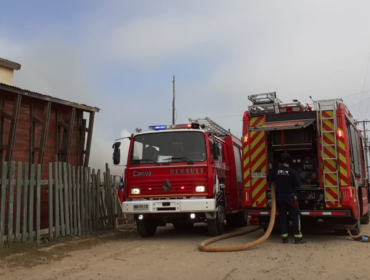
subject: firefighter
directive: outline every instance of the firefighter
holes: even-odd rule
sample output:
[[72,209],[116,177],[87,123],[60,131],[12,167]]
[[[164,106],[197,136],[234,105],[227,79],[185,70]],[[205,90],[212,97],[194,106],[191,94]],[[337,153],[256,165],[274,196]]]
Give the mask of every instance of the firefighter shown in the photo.
[[297,172],[292,168],[290,166],[292,159],[288,153],[283,153],[279,159],[279,167],[269,172],[267,179],[269,183],[275,182],[276,186],[276,202],[279,215],[280,219],[280,225],[282,240],[283,243],[288,243],[288,219],[287,214],[288,212],[293,225],[295,240],[295,244],[305,243],[302,239],[303,236],[300,230],[300,210],[298,206],[297,192],[295,188],[300,187],[301,182]]

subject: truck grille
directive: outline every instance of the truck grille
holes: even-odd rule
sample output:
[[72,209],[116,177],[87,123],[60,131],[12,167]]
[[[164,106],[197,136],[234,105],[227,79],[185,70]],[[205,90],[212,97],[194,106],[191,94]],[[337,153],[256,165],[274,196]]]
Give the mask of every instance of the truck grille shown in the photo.
[[194,192],[194,184],[192,181],[186,182],[174,182],[170,181],[170,185],[168,192],[165,192],[164,188],[162,186],[164,182],[162,180],[161,182],[149,183],[141,184],[141,195],[167,195],[180,194],[178,195],[185,194],[190,194]]

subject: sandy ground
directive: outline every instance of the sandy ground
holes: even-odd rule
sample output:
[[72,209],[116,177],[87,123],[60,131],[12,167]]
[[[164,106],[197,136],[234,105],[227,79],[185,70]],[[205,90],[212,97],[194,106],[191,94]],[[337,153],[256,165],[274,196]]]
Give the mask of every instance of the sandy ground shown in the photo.
[[[310,229],[302,230],[308,243],[296,246],[291,235],[289,244],[281,244],[279,234],[274,232],[267,241],[256,247],[247,251],[214,253],[202,252],[198,250],[199,243],[208,238],[206,225],[198,224],[190,232],[176,230],[171,226],[159,228],[156,235],[150,238],[142,238],[136,234],[127,239],[105,243],[86,250],[72,252],[70,256],[47,265],[40,265],[29,268],[10,268],[5,265],[0,265],[0,279],[118,279],[193,279],[231,280],[236,279],[254,279],[258,280],[271,279],[370,279],[370,243],[356,242],[349,237],[336,235],[330,231],[330,226],[323,224]],[[253,241],[264,234],[261,229],[248,235],[219,242],[219,245],[232,246]],[[370,235],[370,225],[363,225],[361,234]]]

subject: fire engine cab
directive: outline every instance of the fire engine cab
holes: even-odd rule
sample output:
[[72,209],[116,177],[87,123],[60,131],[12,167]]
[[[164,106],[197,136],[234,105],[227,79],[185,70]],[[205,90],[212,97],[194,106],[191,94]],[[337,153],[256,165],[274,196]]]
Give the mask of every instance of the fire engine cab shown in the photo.
[[[219,235],[223,232],[225,220],[231,226],[246,226],[246,221],[243,209],[243,192],[241,158],[241,141],[209,118],[192,120],[188,124],[166,125],[159,125],[149,126],[150,131],[133,133],[129,138],[130,142],[124,180],[125,187],[124,191],[125,200],[122,204],[123,213],[134,214],[139,234],[144,237],[154,235],[158,226],[164,226],[171,222],[176,229],[192,227],[196,222],[203,222],[207,223],[209,234],[214,236]],[[113,157],[115,165],[120,163],[120,141],[113,144],[114,153]]]
[[266,227],[269,220],[271,201],[270,187],[265,179],[270,169],[278,167],[278,158],[284,152],[288,152],[293,159],[291,167],[297,171],[301,180],[301,184],[298,189],[299,206],[301,210],[302,223],[319,220],[332,221],[336,230],[341,231],[349,225],[356,224],[353,232],[357,235],[360,231],[360,223],[369,223],[367,155],[361,132],[357,127],[353,117],[344,103],[342,99],[318,100],[313,102],[313,107],[295,100],[289,103],[284,103],[276,97],[276,92],[252,95],[247,98],[253,103],[243,115],[243,169],[244,205],[248,215],[258,219],[261,226]]

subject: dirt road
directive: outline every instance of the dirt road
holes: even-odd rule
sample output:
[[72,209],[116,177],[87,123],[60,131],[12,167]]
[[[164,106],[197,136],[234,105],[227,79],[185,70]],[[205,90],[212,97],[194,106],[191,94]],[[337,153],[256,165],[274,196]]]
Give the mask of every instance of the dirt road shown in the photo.
[[[30,268],[9,267],[6,263],[0,263],[0,279],[101,279],[151,279],[169,279],[210,279],[214,280],[251,279],[261,280],[268,279],[337,279],[370,279],[370,243],[355,242],[348,236],[342,236],[334,235],[330,230],[330,226],[323,224],[314,228],[302,230],[307,243],[300,245],[293,244],[293,236],[290,237],[290,244],[281,244],[279,234],[274,232],[266,242],[250,250],[238,252],[218,253],[207,253],[198,251],[198,244],[208,238],[206,226],[199,224],[190,232],[176,230],[170,225],[164,228],[159,228],[156,235],[150,238],[141,238],[133,229],[130,238],[107,242],[88,249],[71,252],[69,256],[51,263],[34,266]],[[263,231],[259,230],[246,236],[238,237],[220,242],[219,245],[236,245],[252,241],[263,235]],[[362,225],[362,234],[370,235],[370,225]]]

